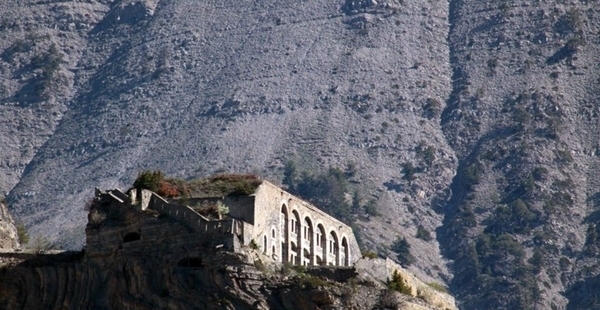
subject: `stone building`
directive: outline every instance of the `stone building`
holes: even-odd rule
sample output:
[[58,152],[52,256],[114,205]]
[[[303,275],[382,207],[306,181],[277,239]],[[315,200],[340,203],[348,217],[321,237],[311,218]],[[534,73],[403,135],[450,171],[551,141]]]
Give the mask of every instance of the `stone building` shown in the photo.
[[[147,247],[157,243],[168,244],[183,244],[182,251],[194,252],[194,242],[204,241],[231,251],[239,251],[242,246],[258,247],[261,252],[279,262],[288,262],[294,265],[317,266],[350,266],[361,257],[360,251],[352,229],[348,226],[303,200],[266,181],[261,181],[252,194],[166,200],[153,192],[146,190],[133,190],[127,195],[117,190],[104,192],[97,191],[96,198],[99,204],[109,205],[128,214],[122,225],[114,225],[101,228],[102,223],[88,224],[86,252],[104,255],[118,248],[132,249],[142,245]],[[146,214],[151,211],[175,221],[178,225],[161,224],[160,231],[153,231],[153,227],[158,227],[152,218],[135,217],[135,212]],[[214,218],[201,214],[197,206],[213,206],[218,205],[228,211],[225,216]],[[198,252],[192,257],[200,257],[202,253]],[[104,213],[116,212],[105,209]],[[90,223],[93,216],[90,210]],[[95,216],[101,218],[107,216]]]

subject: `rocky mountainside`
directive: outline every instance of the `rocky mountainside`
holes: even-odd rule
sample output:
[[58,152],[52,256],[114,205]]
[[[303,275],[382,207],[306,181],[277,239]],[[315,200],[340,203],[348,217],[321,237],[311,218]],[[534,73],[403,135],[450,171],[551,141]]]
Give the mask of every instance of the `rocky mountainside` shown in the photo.
[[375,200],[379,217],[358,208],[353,216],[366,248],[395,257],[390,247],[399,236],[406,238],[415,261],[410,269],[425,279],[448,282],[464,308],[550,308],[586,309],[598,307],[598,237],[599,147],[597,90],[598,80],[598,9],[595,1],[491,1],[469,0],[433,1],[371,0],[245,1],[31,1],[3,0],[0,7],[0,71],[0,190],[5,191],[12,214],[27,225],[32,235],[47,235],[69,249],[83,246],[84,205],[94,188],[128,187],[141,169],[159,169],[184,179],[219,172],[256,172],[271,180],[283,180],[286,162],[294,162],[298,170],[314,172],[333,167],[348,171],[350,190],[359,194],[359,206]]

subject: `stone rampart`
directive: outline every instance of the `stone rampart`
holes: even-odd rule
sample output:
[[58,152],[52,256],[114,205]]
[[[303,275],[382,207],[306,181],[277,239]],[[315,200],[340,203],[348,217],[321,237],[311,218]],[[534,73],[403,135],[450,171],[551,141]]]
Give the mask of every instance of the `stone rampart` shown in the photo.
[[234,219],[230,219],[215,221],[209,220],[189,207],[184,205],[172,204],[168,202],[156,194],[152,193],[147,208],[153,210],[157,211],[161,214],[169,216],[183,222],[197,232],[217,231],[224,233],[229,233],[237,235],[243,235],[243,226]]

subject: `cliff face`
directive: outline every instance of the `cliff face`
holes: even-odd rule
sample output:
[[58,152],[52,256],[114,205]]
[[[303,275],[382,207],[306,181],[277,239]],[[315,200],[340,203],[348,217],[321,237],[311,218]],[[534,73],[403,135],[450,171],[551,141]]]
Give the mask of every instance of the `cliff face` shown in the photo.
[[15,249],[18,245],[18,241],[17,230],[14,222],[11,215],[8,210],[8,209],[4,203],[0,203],[0,251],[10,251]]
[[0,271],[0,309],[28,309],[53,308],[84,309],[240,309],[370,309],[376,307],[391,307],[401,309],[456,309],[453,298],[448,295],[436,291],[421,283],[410,282],[415,292],[414,296],[403,294],[386,289],[384,284],[360,270],[346,269],[330,272],[319,270],[310,270],[299,273],[287,267],[265,267],[262,263],[252,264],[247,262],[248,257],[225,252],[206,254],[201,263],[190,261],[180,265],[175,262],[161,261],[159,257],[147,256],[144,251],[135,255],[116,255],[100,259],[88,257],[78,252],[50,255],[40,255],[27,259],[22,253],[20,259],[26,259],[18,266]]
[[[427,285],[393,262],[381,259],[361,259],[352,267],[341,268],[292,266],[277,263],[250,247],[241,246],[238,237],[218,230],[197,232],[183,221],[152,211],[134,211],[134,207],[120,204],[112,205],[105,200],[97,200],[91,207],[87,232],[86,251],[49,254],[0,253],[0,261],[20,262],[15,266],[3,267],[0,271],[0,309],[51,309],[55,308],[82,309],[329,309],[372,309],[376,307],[390,307],[404,309],[456,309],[454,298]],[[395,274],[400,276],[396,281],[403,289],[403,294],[389,289],[386,284]]]

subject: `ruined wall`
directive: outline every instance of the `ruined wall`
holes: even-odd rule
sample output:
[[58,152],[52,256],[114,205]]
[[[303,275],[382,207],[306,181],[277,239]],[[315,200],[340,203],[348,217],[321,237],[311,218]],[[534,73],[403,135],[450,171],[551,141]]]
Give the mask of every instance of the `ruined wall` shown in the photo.
[[107,256],[120,251],[145,251],[159,248],[176,256],[183,255],[195,249],[218,246],[230,251],[238,250],[240,245],[238,239],[233,235],[236,231],[243,235],[243,225],[232,219],[221,221],[209,221],[186,206],[174,205],[168,203],[156,195],[150,195],[148,201],[146,211],[142,211],[140,206],[122,203],[118,200],[104,202],[104,211],[113,217],[95,225],[89,224],[86,228],[86,251],[90,257]]
[[255,208],[253,207],[255,204],[255,196],[229,196],[224,198],[224,204],[229,207],[229,215],[234,218],[238,219],[253,225],[255,224]]

